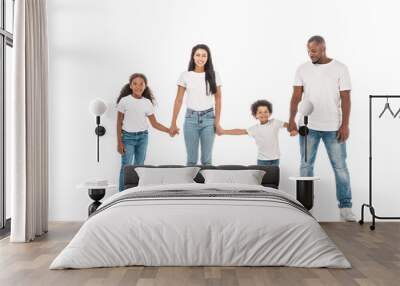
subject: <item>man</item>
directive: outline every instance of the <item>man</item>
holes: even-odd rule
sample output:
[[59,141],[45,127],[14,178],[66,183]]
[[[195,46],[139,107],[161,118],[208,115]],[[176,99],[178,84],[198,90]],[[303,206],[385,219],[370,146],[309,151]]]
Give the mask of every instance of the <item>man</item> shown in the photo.
[[336,185],[336,195],[339,203],[340,215],[343,220],[348,221],[355,221],[356,219],[352,211],[352,198],[350,184],[350,178],[346,162],[346,141],[349,136],[350,98],[351,85],[350,78],[347,67],[338,61],[327,57],[325,41],[321,36],[313,36],[308,41],[307,46],[308,52],[311,62],[304,63],[298,69],[296,73],[290,108],[290,115],[288,131],[298,130],[295,121],[298,105],[303,96],[313,104],[314,108],[313,113],[309,115],[308,126],[310,130],[308,137],[307,149],[308,157],[306,163],[304,156],[304,137],[300,136],[301,163],[300,170],[301,176],[313,176],[313,170],[319,144],[322,139],[325,146],[335,175]]

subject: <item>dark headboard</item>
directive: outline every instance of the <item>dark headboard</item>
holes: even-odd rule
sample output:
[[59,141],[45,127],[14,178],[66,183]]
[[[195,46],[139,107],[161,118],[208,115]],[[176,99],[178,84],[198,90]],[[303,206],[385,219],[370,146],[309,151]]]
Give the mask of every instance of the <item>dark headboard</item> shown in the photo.
[[[248,166],[238,165],[221,165],[217,166],[196,166],[202,169],[210,169],[233,170],[245,170],[249,169],[258,170],[262,170],[267,171],[263,178],[262,183],[263,186],[270,187],[278,189],[279,185],[280,171],[279,167],[275,166],[264,166],[252,165]],[[159,168],[165,168],[169,167],[174,168],[180,168],[186,166],[178,165],[158,165],[160,166],[149,165],[139,166],[129,165],[124,168],[125,179],[124,182],[124,189],[135,187],[138,186],[139,178],[135,170],[136,167]],[[199,172],[194,180],[198,183],[204,183],[204,178]]]

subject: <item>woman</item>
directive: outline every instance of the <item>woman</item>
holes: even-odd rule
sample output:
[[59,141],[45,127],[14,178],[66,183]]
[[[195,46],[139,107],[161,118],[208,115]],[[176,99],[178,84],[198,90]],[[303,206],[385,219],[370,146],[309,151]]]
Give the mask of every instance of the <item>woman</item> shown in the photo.
[[184,136],[187,154],[187,166],[197,165],[198,159],[199,143],[201,147],[201,165],[212,165],[212,150],[216,131],[220,135],[222,131],[220,124],[221,102],[221,81],[218,73],[214,71],[211,54],[209,47],[203,44],[200,44],[193,47],[189,64],[188,71],[183,72],[177,82],[178,88],[173,111],[173,115],[170,130],[170,135],[173,136],[179,132],[176,122],[181,108],[184,96],[186,93],[186,106],[187,106],[184,124]]

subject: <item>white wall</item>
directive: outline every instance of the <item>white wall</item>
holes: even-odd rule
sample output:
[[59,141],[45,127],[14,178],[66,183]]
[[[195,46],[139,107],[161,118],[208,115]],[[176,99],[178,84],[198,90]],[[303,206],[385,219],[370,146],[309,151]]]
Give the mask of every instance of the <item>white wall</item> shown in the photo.
[[[368,200],[368,95],[372,93],[400,93],[399,66],[400,62],[398,28],[400,24],[397,13],[399,6],[396,1],[325,1],[323,6],[321,1],[211,1],[152,0],[148,1],[48,0],[50,52],[50,93],[49,97],[50,127],[50,220],[84,220],[90,200],[85,192],[74,187],[87,179],[101,177],[117,183],[120,159],[116,149],[115,111],[114,103],[121,87],[133,71],[147,74],[158,101],[157,118],[169,126],[178,75],[187,68],[191,47],[198,43],[206,43],[211,47],[215,65],[223,80],[223,99],[222,126],[226,128],[246,127],[255,122],[249,112],[249,106],[255,99],[266,98],[273,102],[277,119],[287,119],[294,73],[298,65],[308,60],[305,45],[307,39],[314,34],[321,34],[326,38],[328,55],[347,64],[351,73],[353,84],[353,103],[351,121],[351,136],[348,142],[348,163],[351,175],[355,211],[358,216],[360,205]],[[400,120],[377,120],[376,152],[375,203],[379,215],[396,215],[400,201],[398,166],[399,153],[398,146]],[[321,144],[316,166],[316,174],[323,178],[316,185],[315,217],[324,221],[338,219],[334,177],[324,148]],[[245,137],[218,137],[215,142],[214,164],[253,164],[257,158],[254,141]],[[185,164],[185,155],[183,135],[173,139],[152,129],[147,158],[147,164]],[[294,184],[287,177],[298,174],[299,157],[298,138],[291,138],[283,131],[281,135],[281,189],[294,193]],[[101,121],[108,133],[101,139],[101,163],[96,162],[95,120],[88,112],[88,103],[97,96],[109,102],[109,109]],[[383,108],[384,102],[379,102],[375,114]],[[400,100],[394,106],[400,108]]]

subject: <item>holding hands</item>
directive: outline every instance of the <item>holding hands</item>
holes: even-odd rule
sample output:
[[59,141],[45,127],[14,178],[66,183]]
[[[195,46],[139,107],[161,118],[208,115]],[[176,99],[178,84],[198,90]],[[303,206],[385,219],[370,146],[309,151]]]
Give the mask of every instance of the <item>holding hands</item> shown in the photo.
[[171,137],[174,137],[175,135],[179,135],[180,129],[175,125],[177,124],[172,124],[170,127],[168,132]]
[[[177,126],[176,124],[172,124],[168,130],[169,135],[172,137],[173,137],[180,134],[180,130]],[[219,125],[219,124],[215,126],[215,131],[217,135],[223,135],[225,130]]]
[[221,126],[220,124],[216,124],[215,127],[215,131],[218,136],[223,135],[225,131]]
[[291,136],[295,136],[293,135],[292,134],[292,133],[296,135],[298,134],[298,130],[296,122],[294,120],[290,120],[287,126],[287,129]]
[[286,127],[288,132],[289,132],[290,136],[294,136],[298,135],[298,131],[297,124],[296,125],[295,121],[289,121],[289,122]]

